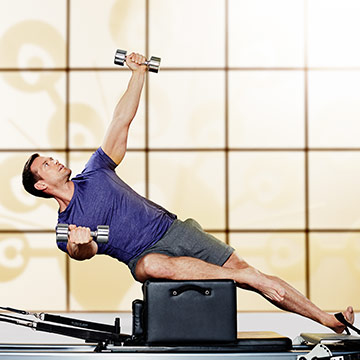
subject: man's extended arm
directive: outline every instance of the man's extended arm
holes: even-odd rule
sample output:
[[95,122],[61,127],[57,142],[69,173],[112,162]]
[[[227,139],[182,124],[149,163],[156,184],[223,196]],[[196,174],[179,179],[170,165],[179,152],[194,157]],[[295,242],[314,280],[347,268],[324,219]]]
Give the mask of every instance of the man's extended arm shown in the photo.
[[141,93],[143,88],[145,77],[146,66],[141,64],[145,62],[146,58],[138,54],[131,53],[127,58],[126,62],[128,66],[133,72],[126,91],[121,98],[115,108],[112,121],[109,126],[102,147],[105,153],[117,164],[121,162],[125,155],[126,151],[129,127],[137,111],[140,100]]

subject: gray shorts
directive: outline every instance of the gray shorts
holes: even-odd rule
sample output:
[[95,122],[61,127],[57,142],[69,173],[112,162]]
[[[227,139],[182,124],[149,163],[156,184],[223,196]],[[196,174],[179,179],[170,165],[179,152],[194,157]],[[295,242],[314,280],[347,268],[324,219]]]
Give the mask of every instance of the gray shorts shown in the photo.
[[200,225],[194,219],[188,219],[184,222],[180,220],[176,219],[161,239],[155,244],[136,257],[129,261],[128,266],[135,280],[136,280],[135,271],[137,263],[144,256],[151,253],[158,253],[173,257],[186,256],[200,259],[213,264],[221,266],[225,263],[234,251],[233,248],[209,234],[203,231]]

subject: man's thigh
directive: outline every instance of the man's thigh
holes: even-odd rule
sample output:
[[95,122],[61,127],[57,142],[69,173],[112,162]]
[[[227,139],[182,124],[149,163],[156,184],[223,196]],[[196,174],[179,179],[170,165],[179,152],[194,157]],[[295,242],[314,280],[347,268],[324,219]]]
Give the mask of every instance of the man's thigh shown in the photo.
[[249,267],[249,265],[245,260],[240,257],[234,252],[228,259],[224,264],[223,266],[227,268],[235,269],[239,269],[240,270]]
[[234,249],[210,234],[204,232],[199,224],[194,219],[188,219],[185,221],[176,220],[165,235],[154,245],[147,249],[137,257],[131,260],[128,265],[134,278],[136,279],[136,268],[138,261],[146,255],[151,253],[162,254],[168,256],[176,257],[185,256],[197,258],[216,265],[223,266],[233,253]]

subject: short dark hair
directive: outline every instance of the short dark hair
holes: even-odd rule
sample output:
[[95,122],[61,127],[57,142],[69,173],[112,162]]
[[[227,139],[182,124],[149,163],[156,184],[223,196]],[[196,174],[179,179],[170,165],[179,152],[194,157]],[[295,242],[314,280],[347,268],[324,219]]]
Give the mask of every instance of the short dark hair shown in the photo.
[[38,153],[33,153],[30,157],[25,164],[23,169],[22,178],[22,182],[24,187],[27,192],[35,196],[45,198],[52,198],[53,196],[45,193],[41,190],[37,190],[34,185],[42,178],[37,174],[32,172],[31,170],[31,166],[35,159],[40,156]]

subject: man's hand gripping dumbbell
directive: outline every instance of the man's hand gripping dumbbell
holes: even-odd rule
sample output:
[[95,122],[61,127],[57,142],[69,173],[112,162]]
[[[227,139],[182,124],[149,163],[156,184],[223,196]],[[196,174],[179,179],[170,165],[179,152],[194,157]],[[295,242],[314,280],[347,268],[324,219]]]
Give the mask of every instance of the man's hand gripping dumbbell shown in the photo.
[[114,64],[122,66],[124,66],[125,62],[129,65],[130,69],[132,69],[130,65],[132,62],[137,64],[140,65],[145,65],[149,72],[151,72],[158,73],[160,66],[161,59],[159,57],[151,56],[150,60],[148,60],[143,56],[139,54],[131,53],[131,54],[127,56],[127,51],[125,50],[118,49],[115,54],[114,63]]
[[74,225],[62,224],[58,223],[56,227],[56,241],[62,241],[67,242],[70,235],[76,233],[78,238],[82,237],[84,238],[81,243],[88,242],[86,239],[90,237],[97,242],[102,243],[108,242],[109,234],[109,226],[105,225],[98,225],[96,231],[92,231],[88,228]]
[[56,227],[56,240],[59,242],[67,242],[67,249],[78,254],[82,259],[90,258],[89,254],[93,254],[94,251],[97,252],[98,243],[104,243],[108,242],[109,236],[109,226],[103,225],[99,225],[96,231],[92,231],[88,228],[74,225],[62,224],[58,224]]

